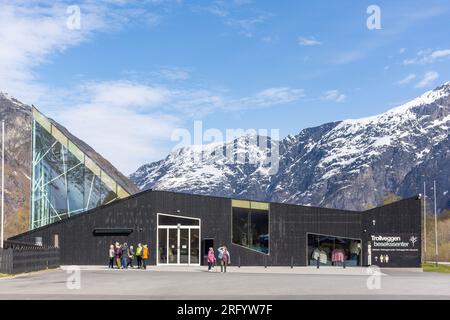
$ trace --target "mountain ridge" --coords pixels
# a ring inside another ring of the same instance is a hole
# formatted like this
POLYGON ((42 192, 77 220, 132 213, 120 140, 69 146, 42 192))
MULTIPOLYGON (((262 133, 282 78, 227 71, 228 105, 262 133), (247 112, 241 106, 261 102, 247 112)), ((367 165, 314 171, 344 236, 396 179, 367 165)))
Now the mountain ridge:
MULTIPOLYGON (((445 149, 450 143, 448 132, 450 125, 450 81, 434 89, 429 91, 406 103, 390 109, 383 113, 369 117, 332 122, 301 130, 297 135, 289 135, 278 142, 280 153, 279 170, 277 174, 270 176, 262 174, 264 166, 218 162, 214 163, 209 155, 200 161, 188 163, 185 156, 199 151, 188 147, 171 152, 166 158, 142 166, 129 178, 142 189, 153 189, 235 197, 242 196, 256 200, 271 201, 357 210, 363 210, 369 207, 381 204, 386 194, 393 193, 405 197, 423 193, 422 181, 413 181, 414 172, 427 165, 433 159, 433 154, 445 149), (374 190, 370 194, 366 190, 374 190)), ((443 194, 439 198, 439 206, 442 210, 450 206, 447 190, 442 190, 443 194)), ((240 138, 222 143, 223 148, 246 144, 240 138)), ((450 184, 449 176, 439 179, 439 186, 446 188, 450 184)), ((423 172, 420 179, 431 185, 430 178, 436 175, 430 173, 425 176, 423 172)), ((212 152, 210 145, 205 145, 202 154, 208 154, 212 152)), ((442 166, 447 159, 444 155, 438 164, 442 166)), ((255 150, 247 151, 248 157, 254 156, 255 150)), ((245 151, 238 148, 233 151, 237 154, 245 151)), ((435 165, 433 171, 442 170, 435 165)))

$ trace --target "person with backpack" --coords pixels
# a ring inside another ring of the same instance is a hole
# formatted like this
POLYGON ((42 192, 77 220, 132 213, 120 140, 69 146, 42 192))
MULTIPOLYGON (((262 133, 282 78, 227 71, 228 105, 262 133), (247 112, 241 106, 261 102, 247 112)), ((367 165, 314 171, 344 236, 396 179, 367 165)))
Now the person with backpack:
POLYGON ((128 262, 127 266, 131 267, 132 269, 133 267, 133 261, 135 253, 134 250, 133 246, 130 246, 128 250, 128 262))
POLYGON ((149 255, 149 250, 147 245, 146 244, 143 246, 142 255, 142 259, 143 269, 147 270, 146 269, 146 263, 148 259, 149 255))
POLYGON ((208 272, 209 272, 213 271, 210 269, 214 268, 216 262, 216 258, 214 254, 214 249, 211 247, 210 247, 208 252, 208 256, 207 260, 208 264, 208 272))
POLYGON ((127 269, 128 263, 127 265, 128 255, 128 246, 126 242, 125 242, 122 247, 121 250, 122 250, 121 254, 122 260, 122 269, 127 269))
POLYGON ((116 242, 114 250, 114 255, 115 259, 118 269, 122 268, 121 267, 121 257, 122 253, 120 245, 118 242, 116 242))
POLYGON ((137 266, 139 270, 142 266, 142 250, 143 248, 141 243, 139 243, 137 247, 136 252, 137 266))
POLYGON ((114 245, 112 244, 110 245, 109 254, 109 268, 114 268, 114 264, 115 254, 114 245))

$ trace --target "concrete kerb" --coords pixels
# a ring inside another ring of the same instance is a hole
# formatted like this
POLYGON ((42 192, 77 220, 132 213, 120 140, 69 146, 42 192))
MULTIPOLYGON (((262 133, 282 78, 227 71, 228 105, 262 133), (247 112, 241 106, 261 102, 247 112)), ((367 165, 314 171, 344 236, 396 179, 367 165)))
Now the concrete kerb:
MULTIPOLYGON (((365 267, 348 267, 344 269, 336 267, 322 267, 318 269, 315 267, 296 267, 291 269, 290 267, 270 267, 266 268, 258 266, 259 267, 243 267, 229 266, 227 269, 227 273, 265 274, 287 274, 310 275, 327 275, 360 276, 366 276, 370 275, 365 267)), ((98 271, 121 272, 201 272, 208 273, 206 266, 147 266, 146 270, 134 268, 125 269, 116 269, 118 268, 111 269, 106 266, 83 266, 79 265, 80 271, 98 271)), ((210 273, 220 273, 220 267, 216 266, 214 271, 210 273)), ((60 266, 63 271, 67 270, 69 266, 60 266)), ((384 269, 380 269, 382 277, 387 275, 381 271, 384 269)), ((407 269, 401 269, 404 271, 407 269)))
POLYGON ((60 267, 57 268, 53 268, 41 270, 34 271, 21 273, 15 274, 9 274, 3 277, 0 277, 0 281, 3 280, 11 279, 15 278, 19 278, 32 275, 41 274, 43 273, 61 270, 63 269, 60 267))

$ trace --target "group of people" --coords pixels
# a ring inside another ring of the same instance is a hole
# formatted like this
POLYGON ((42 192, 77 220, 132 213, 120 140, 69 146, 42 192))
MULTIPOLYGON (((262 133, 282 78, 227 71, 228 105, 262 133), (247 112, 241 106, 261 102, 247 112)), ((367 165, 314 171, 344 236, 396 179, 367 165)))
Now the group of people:
POLYGON ((208 272, 212 272, 217 262, 217 260, 220 264, 221 268, 221 272, 226 272, 227 267, 230 263, 231 262, 230 257, 230 253, 225 245, 223 245, 217 249, 217 259, 214 250, 212 247, 209 248, 207 260, 208 264, 208 272))
POLYGON ((118 241, 115 245, 111 244, 109 251, 109 268, 114 268, 115 265, 119 269, 127 269, 128 267, 133 268, 133 264, 134 258, 136 258, 137 264, 137 269, 146 269, 147 261, 149 257, 149 250, 147 245, 139 243, 135 252, 133 245, 129 246, 126 242, 121 245, 118 241))
MULTIPOLYGON (((109 268, 113 269, 115 266, 120 269, 134 268, 133 263, 134 259, 136 258, 138 269, 146 269, 147 263, 149 256, 149 250, 147 245, 139 243, 135 251, 132 245, 128 246, 126 242, 122 244, 118 242, 110 245, 109 254, 109 268)), ((221 267, 221 272, 226 272, 227 268, 231 261, 230 258, 230 253, 225 245, 223 245, 217 249, 217 257, 212 247, 209 248, 207 259, 209 272, 212 272, 217 262, 219 262, 221 267)))

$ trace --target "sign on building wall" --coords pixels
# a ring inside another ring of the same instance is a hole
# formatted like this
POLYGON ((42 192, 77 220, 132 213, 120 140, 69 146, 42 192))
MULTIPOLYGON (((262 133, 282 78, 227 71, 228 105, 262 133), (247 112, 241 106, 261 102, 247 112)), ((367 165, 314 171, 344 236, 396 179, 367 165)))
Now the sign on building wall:
POLYGON ((407 267, 420 266, 421 260, 420 258, 421 250, 420 236, 416 234, 374 234, 369 236, 368 243, 368 264, 383 267, 407 267))

